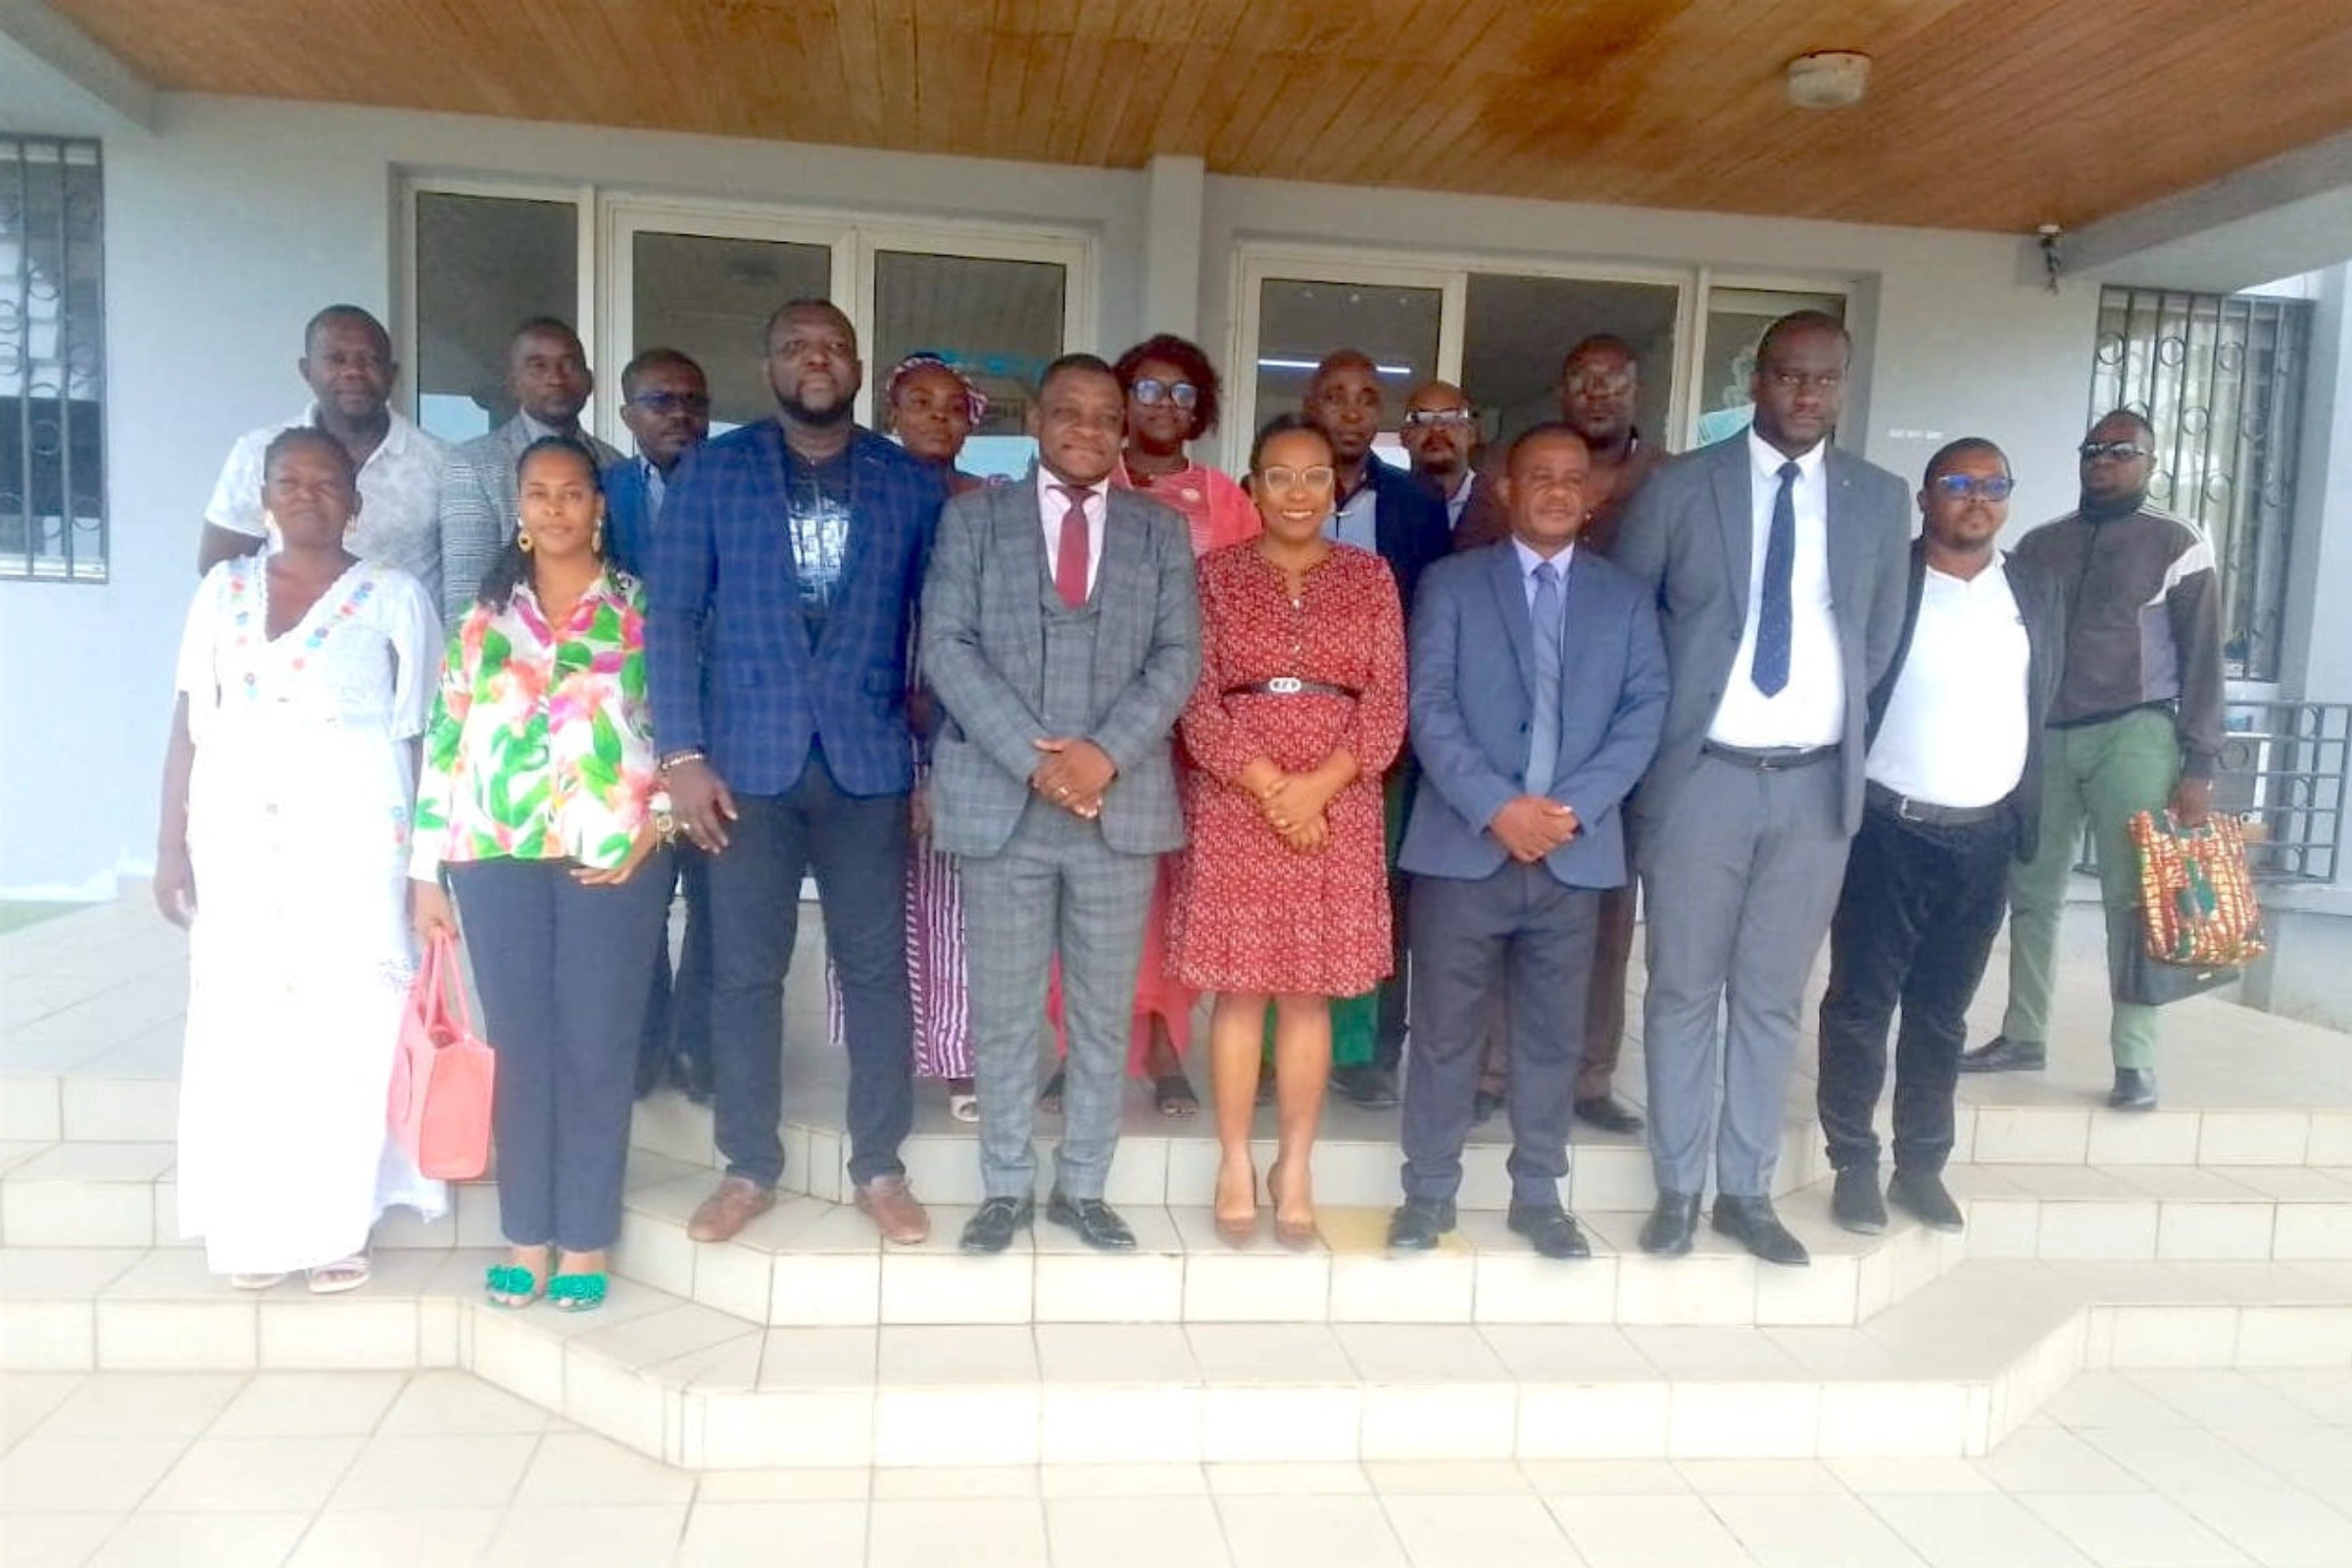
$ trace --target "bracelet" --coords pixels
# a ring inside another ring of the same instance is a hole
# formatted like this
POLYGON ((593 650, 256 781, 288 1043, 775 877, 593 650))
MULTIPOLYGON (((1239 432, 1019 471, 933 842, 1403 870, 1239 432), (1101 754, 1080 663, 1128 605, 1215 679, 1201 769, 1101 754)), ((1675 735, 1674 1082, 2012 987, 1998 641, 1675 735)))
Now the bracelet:
POLYGON ((658 770, 665 772, 674 766, 690 761, 702 761, 707 760, 707 753, 700 749, 687 749, 665 755, 658 760, 658 770))

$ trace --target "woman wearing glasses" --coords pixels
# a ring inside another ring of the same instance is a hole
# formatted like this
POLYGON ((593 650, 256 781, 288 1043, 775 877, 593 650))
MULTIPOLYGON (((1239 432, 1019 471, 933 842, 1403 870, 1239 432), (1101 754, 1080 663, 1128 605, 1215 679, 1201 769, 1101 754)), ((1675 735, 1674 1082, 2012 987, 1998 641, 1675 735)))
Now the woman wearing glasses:
POLYGON ((1392 956, 1381 778, 1404 742, 1406 659, 1401 609, 1392 571, 1376 554, 1335 542, 1325 534, 1336 500, 1331 441, 1301 415, 1270 421, 1254 442, 1251 488, 1264 531, 1253 541, 1213 552, 1200 562, 1203 672, 1180 727, 1196 768, 1183 781, 1189 844, 1182 858, 1174 914, 1173 969, 1181 982, 1219 994, 1211 1021, 1212 1083, 1221 1154, 1213 1206, 1220 1234, 1237 1247, 1254 1235, 1257 1184, 1249 1145, 1267 1004, 1274 1008, 1279 1154, 1267 1177, 1278 1240, 1296 1249, 1313 1242, 1310 1157, 1331 1061, 1330 1000, 1367 993, 1391 970, 1392 956))

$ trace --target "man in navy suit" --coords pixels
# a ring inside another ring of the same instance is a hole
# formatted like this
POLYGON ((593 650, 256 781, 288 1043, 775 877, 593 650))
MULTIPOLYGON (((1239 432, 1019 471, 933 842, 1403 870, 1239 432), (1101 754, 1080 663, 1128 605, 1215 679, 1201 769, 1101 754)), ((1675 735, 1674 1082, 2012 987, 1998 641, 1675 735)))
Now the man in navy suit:
MULTIPOLYGON (((635 443, 636 455, 604 468, 607 560, 642 581, 648 577, 654 531, 679 460, 709 437, 711 402, 705 373, 696 362, 675 348, 656 347, 640 351, 622 370, 620 417, 635 443)), ((700 854, 687 847, 675 857, 678 883, 687 905, 683 956, 673 978, 666 928, 662 935, 640 1046, 635 1088, 641 1099, 668 1080, 699 1104, 710 1100, 710 962, 706 865, 700 854)))
POLYGON ((903 931, 911 756, 906 722, 907 654, 916 594, 946 490, 936 470, 852 420, 862 372, 854 324, 826 300, 796 300, 777 310, 765 331, 766 369, 780 415, 710 440, 679 463, 655 537, 648 632, 650 678, 662 775, 688 839, 708 856, 714 964, 712 1022, 717 1144, 728 1173, 688 1224, 696 1241, 725 1241, 772 1204, 783 1158, 779 1136, 782 984, 793 954, 803 871, 814 869, 830 954, 842 983, 850 1072, 847 1112, 856 1199, 889 1243, 910 1246, 928 1235, 929 1219, 908 1189, 898 1151, 911 1119, 911 1034, 903 931))
MULTIPOLYGON (((1450 524, 1445 502, 1412 474, 1380 459, 1372 450, 1385 420, 1385 394, 1374 360, 1357 349, 1341 349, 1324 356, 1310 380, 1301 410, 1332 441, 1337 478, 1336 503, 1330 529, 1340 541, 1378 553, 1393 570, 1409 624, 1422 570, 1451 553, 1450 524)), ((1396 956, 1392 976, 1372 998, 1334 1003, 1334 1031, 1349 1035, 1359 1010, 1376 1011, 1373 1061, 1334 1068, 1331 1087, 1358 1104, 1378 1108, 1396 1104, 1396 1074, 1405 1036, 1408 978, 1404 879, 1392 866, 1391 889, 1396 956)), ((1410 753, 1401 756, 1385 782, 1391 830, 1412 804, 1413 768, 1410 753)))
POLYGON ((1422 774, 1398 860, 1413 879, 1410 906, 1412 1059, 1404 1080, 1402 1203, 1393 1214, 1387 1241, 1395 1250, 1429 1250, 1454 1225, 1456 1193, 1494 998, 1508 996, 1511 1227, 1547 1258, 1587 1257, 1590 1250, 1560 1197, 1601 892, 1626 877, 1620 808, 1652 760, 1663 727, 1670 683, 1651 594, 1638 579, 1575 543, 1586 516, 1590 455, 1582 438, 1564 424, 1544 424, 1518 437, 1497 490, 1510 521, 1510 539, 1443 561, 1424 575, 1410 631, 1410 732, 1422 774))

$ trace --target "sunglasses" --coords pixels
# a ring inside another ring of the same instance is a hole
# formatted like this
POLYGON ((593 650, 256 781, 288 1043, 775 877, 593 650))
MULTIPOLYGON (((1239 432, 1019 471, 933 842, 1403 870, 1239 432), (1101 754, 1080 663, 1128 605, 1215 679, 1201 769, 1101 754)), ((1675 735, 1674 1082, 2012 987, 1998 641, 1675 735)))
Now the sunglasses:
POLYGON ((1200 395, 1198 386, 1186 381, 1166 382, 1154 377, 1137 379, 1130 387, 1130 394, 1136 402, 1147 407, 1156 406, 1164 401, 1173 403, 1180 410, 1193 410, 1197 405, 1200 395))
POLYGON ((1457 428, 1470 426, 1476 422, 1476 414, 1466 409, 1424 409, 1409 411, 1403 416, 1402 424, 1405 428, 1457 428))
POLYGON ((1930 488, 1945 499, 1956 501, 1979 498, 1988 502, 2001 502, 2009 498, 2016 488, 2013 478, 2003 475, 1977 477, 1954 473, 1937 475, 1931 483, 1930 488))
POLYGON ((1568 392, 1584 394, 1623 394, 1634 390, 1636 378, 1632 372, 1621 370, 1608 371, 1581 370, 1570 374, 1564 379, 1564 387, 1568 392))
POLYGON ((629 404, 656 414, 665 415, 683 412, 696 415, 708 415, 711 408, 711 400, 708 395, 661 391, 650 391, 637 394, 627 400, 629 404))
POLYGON ((2085 463, 2104 459, 2126 461, 2152 456, 2151 450, 2130 441, 2084 441, 2078 448, 2080 458, 2085 463))
POLYGON ((1274 491, 1302 487, 1310 490, 1328 489, 1334 485, 1337 474, 1332 466, 1319 465, 1300 468, 1282 466, 1267 467, 1260 470, 1258 476, 1265 486, 1274 491))

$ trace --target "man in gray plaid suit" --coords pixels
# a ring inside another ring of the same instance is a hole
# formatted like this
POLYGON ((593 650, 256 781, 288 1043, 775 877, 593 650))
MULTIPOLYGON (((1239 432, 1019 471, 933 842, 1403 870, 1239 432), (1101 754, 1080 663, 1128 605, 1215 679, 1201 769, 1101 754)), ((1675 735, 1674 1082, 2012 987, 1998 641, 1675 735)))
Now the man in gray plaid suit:
POLYGON ((1042 1011, 1050 960, 1059 955, 1069 1028, 1063 1133, 1047 1215, 1101 1250, 1132 1250, 1134 1235, 1102 1198, 1117 1138, 1122 1074, 1146 913, 1159 857, 1184 841, 1171 759, 1171 730, 1200 674, 1200 620, 1187 525, 1172 510, 1108 484, 1123 439, 1125 396, 1110 367, 1092 355, 1065 355, 1047 368, 1030 418, 1040 460, 1026 483, 969 492, 943 512, 922 597, 922 661, 946 719, 935 748, 931 802, 937 846, 960 858, 986 1200, 961 1234, 966 1252, 1001 1252, 1034 1218, 1035 1157, 1031 1143, 1042 1011))

